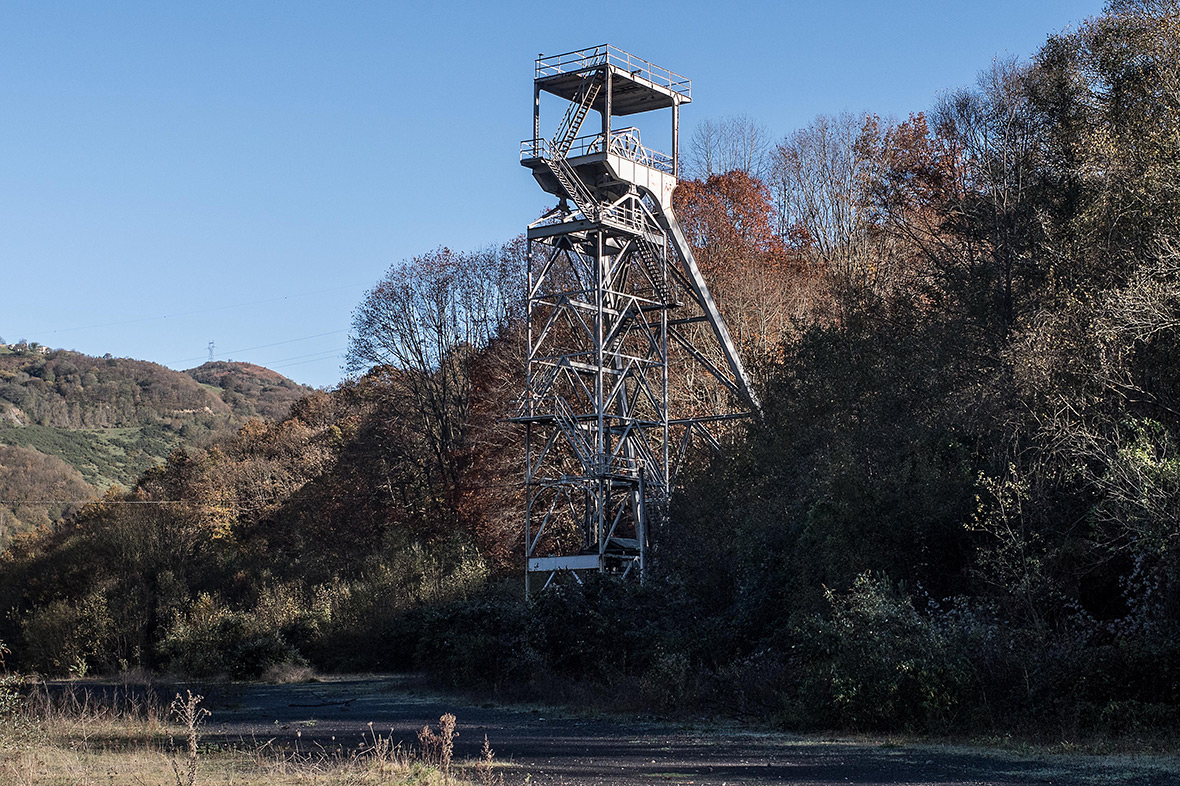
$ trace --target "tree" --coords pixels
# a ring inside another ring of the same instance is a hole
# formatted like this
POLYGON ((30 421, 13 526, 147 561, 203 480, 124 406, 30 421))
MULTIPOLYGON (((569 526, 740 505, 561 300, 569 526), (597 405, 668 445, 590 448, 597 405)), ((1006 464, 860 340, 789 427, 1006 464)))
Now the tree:
POLYGON ((978 89, 956 91, 943 100, 935 113, 937 130, 961 151, 963 185, 960 202, 951 206, 950 216, 956 230, 967 242, 959 247, 965 252, 955 263, 991 321, 984 327, 998 337, 1006 336, 1022 313, 1034 307, 1037 285, 1045 270, 1044 239, 1037 213, 1039 174, 1042 170, 1043 126, 1028 93, 1029 68, 1010 61, 1000 61, 979 76, 978 89))
POLYGON ((690 137, 684 170, 687 177, 704 180, 715 175, 722 175, 737 171, 743 172, 753 178, 760 179, 766 175, 770 163, 771 143, 769 134, 765 126, 745 115, 738 115, 717 119, 707 118, 697 126, 690 137))
POLYGON ((780 234, 797 239, 812 247, 824 258, 833 259, 838 252, 853 243, 861 228, 865 216, 863 195, 867 177, 864 169, 869 163, 856 143, 867 122, 847 112, 836 116, 819 115, 809 126, 794 132, 777 145, 773 153, 772 186, 780 234))
POLYGON ((523 293, 523 242, 517 241, 475 253, 457 253, 443 247, 391 268, 383 279, 367 294, 354 313, 347 365, 352 373, 367 372, 382 383, 387 418, 398 421, 398 430, 416 442, 402 447, 411 453, 419 449, 428 457, 423 466, 429 486, 439 493, 457 488, 460 478, 459 453, 467 446, 472 395, 476 384, 472 365, 479 352, 521 318, 523 293))
POLYGON ((874 210, 871 197, 873 187, 881 179, 885 166, 883 138, 894 132, 892 127, 884 129, 876 116, 859 117, 846 113, 836 116, 819 115, 810 125, 791 134, 774 149, 772 183, 779 234, 811 258, 812 263, 826 271, 844 298, 889 293, 900 285, 904 254, 890 234, 883 232, 878 213, 874 210))
POLYGON ((736 170, 703 180, 682 181, 675 193, 675 209, 701 270, 717 300, 733 337, 757 365, 775 355, 779 344, 793 322, 803 320, 814 305, 811 276, 788 250, 773 229, 770 194, 763 182, 742 171, 736 170))

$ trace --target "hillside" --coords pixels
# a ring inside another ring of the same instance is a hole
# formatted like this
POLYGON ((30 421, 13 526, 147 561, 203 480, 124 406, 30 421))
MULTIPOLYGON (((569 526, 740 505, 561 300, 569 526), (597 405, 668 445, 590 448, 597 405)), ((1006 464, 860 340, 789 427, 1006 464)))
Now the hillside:
POLYGON ((129 486, 146 470, 160 462, 181 444, 205 444, 222 434, 231 432, 252 416, 269 419, 285 416, 292 403, 309 390, 265 368, 241 363, 212 363, 181 373, 150 362, 114 357, 97 358, 61 349, 47 354, 11 353, 0 355, 0 445, 18 448, 0 453, 0 511, 5 521, 0 537, 58 520, 76 505, 62 504, 97 496, 113 484, 129 486))
POLYGON ((242 362, 213 361, 185 372, 199 383, 214 390, 231 408, 235 415, 273 419, 285 417, 293 403, 308 393, 309 389, 290 380, 278 373, 264 367, 242 362))
POLYGON ((61 349, 46 355, 12 354, 0 357, 0 406, 4 411, 4 419, 16 426, 33 425, 71 429, 131 427, 151 422, 166 422, 190 419, 192 415, 210 416, 229 415, 233 410, 219 395, 203 387, 190 376, 150 362, 119 358, 97 358, 61 349))

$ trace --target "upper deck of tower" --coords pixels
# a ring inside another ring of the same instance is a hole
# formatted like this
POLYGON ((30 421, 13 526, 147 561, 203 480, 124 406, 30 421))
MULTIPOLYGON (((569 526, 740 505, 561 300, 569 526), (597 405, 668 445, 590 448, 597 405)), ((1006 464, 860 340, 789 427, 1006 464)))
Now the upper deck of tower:
POLYGON ((691 80, 606 43, 558 55, 541 56, 536 60, 533 121, 534 137, 521 143, 521 163, 532 170, 543 190, 563 198, 568 197, 587 215, 600 214, 627 193, 637 188, 653 195, 662 204, 669 204, 676 181, 680 105, 691 101, 691 80), (612 117, 670 108, 672 123, 671 155, 643 146, 638 128, 613 128, 612 117), (569 102, 552 140, 542 136, 540 115, 542 91, 569 102), (579 136, 589 111, 600 114, 601 127, 579 136), (603 203, 597 210, 592 203, 603 203))
MULTIPOLYGON (((660 109, 691 102, 691 80, 609 44, 597 46, 557 55, 539 57, 536 61, 535 81, 540 89, 568 100, 574 100, 586 74, 606 66, 611 73, 610 114, 620 116, 660 109)), ((601 92, 591 107, 600 112, 605 110, 607 95, 601 92)))

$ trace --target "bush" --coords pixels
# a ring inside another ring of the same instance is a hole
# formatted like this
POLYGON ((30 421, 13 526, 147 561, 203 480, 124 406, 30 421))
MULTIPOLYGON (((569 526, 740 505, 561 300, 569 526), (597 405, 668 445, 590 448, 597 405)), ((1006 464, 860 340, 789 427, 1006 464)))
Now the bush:
MULTIPOLYGON (((25 695, 26 688, 24 679, 14 674, 5 673, 0 675, 0 753, 20 750, 38 731, 37 725, 28 716, 25 695)), ((3 642, 0 642, 0 651, 3 651, 3 642)))
POLYGON ((279 631, 266 625, 257 614, 229 610, 207 593, 202 593, 191 605, 187 613, 177 616, 160 644, 160 654, 169 666, 189 675, 200 677, 227 675, 235 679, 257 679, 271 667, 289 663, 303 663, 301 655, 283 639, 279 631))
POLYGON ((525 601, 516 582, 489 588, 471 599, 429 609, 405 620, 415 642, 415 663, 445 685, 513 692, 520 695, 542 694, 550 700, 587 695, 616 708, 668 711, 694 706, 701 690, 701 655, 693 646, 701 640, 699 628, 685 622, 693 618, 671 588, 652 584, 644 586, 591 575, 580 585, 555 585, 525 601))
POLYGON ((518 593, 507 587, 490 588, 470 600, 453 603, 427 611, 420 618, 415 656, 416 663, 439 681, 454 687, 482 687, 497 691, 509 687, 521 690, 549 670, 534 644, 530 609, 518 593))
POLYGON ((22 621, 22 634, 26 648, 23 659, 33 668, 47 674, 62 676, 72 674, 83 677, 93 664, 104 659, 113 636, 113 622, 108 609, 105 596, 98 592, 94 592, 74 604, 63 600, 56 600, 36 609, 22 621))
POLYGON ((970 655, 972 647, 967 629, 952 618, 940 620, 918 612, 910 599, 893 587, 866 574, 858 577, 849 593, 840 597, 829 592, 830 616, 812 618, 800 632, 799 643, 804 665, 795 720, 799 725, 878 730, 906 729, 947 730, 959 719, 964 706, 971 703, 978 682, 970 655))
POLYGON ((313 638, 301 632, 300 648, 318 667, 327 670, 406 670, 414 668, 414 654, 422 634, 421 628, 431 616, 426 609, 464 603, 461 599, 478 596, 487 579, 488 568, 481 554, 462 535, 428 545, 396 531, 387 536, 381 550, 367 559, 359 575, 349 580, 339 579, 316 588, 314 602, 320 622, 313 638))

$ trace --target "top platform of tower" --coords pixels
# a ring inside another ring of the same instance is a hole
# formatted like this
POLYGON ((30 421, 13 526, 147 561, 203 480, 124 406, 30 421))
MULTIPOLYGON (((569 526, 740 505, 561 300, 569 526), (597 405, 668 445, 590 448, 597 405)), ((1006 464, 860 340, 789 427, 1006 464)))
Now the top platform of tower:
MULTIPOLYGON (((574 100, 585 76, 607 66, 611 73, 611 114, 620 116, 670 107, 691 102, 691 80, 611 45, 605 44, 563 54, 539 57, 536 61, 535 82, 540 89, 568 100, 574 100)), ((605 91, 596 98, 593 108, 601 113, 605 107, 605 91)))

